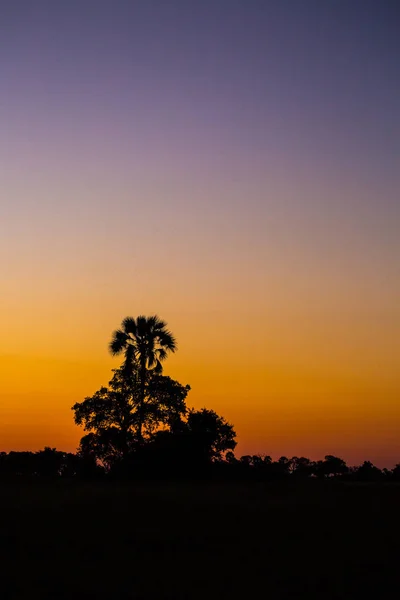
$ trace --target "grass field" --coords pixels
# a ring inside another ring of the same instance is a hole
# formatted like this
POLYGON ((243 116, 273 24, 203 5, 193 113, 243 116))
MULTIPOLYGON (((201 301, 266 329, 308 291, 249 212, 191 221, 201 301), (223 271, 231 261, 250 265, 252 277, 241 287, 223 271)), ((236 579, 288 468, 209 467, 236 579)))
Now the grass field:
POLYGON ((82 599, 129 598, 193 599, 298 598, 340 599, 397 597, 399 593, 400 487, 394 484, 384 485, 339 484, 327 485, 316 483, 300 486, 254 484, 250 485, 201 483, 180 484, 90 484, 60 482, 53 484, 0 484, 1 598, 35 599, 56 598, 82 599))

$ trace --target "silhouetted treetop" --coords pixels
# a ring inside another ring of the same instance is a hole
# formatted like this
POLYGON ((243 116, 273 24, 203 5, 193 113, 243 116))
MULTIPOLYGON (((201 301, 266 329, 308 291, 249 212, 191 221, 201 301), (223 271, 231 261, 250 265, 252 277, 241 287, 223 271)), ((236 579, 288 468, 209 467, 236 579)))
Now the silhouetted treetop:
POLYGON ((110 351, 112 355, 117 355, 124 354, 124 363, 123 370, 127 372, 131 372, 135 363, 149 370, 154 369, 161 371, 162 367, 162 363, 167 357, 169 352, 175 352, 177 348, 175 339, 171 332, 167 329, 167 324, 156 315, 148 317, 141 315, 136 318, 131 317, 127 317, 122 321, 121 328, 114 331, 109 346, 110 351))
POLYGON ((137 394, 138 402, 138 417, 137 434, 140 441, 143 437, 143 423, 145 416, 145 407, 146 387, 150 372, 157 374, 162 374, 162 363, 167 357, 170 352, 176 352, 176 341, 173 335, 167 328, 167 324, 156 315, 148 317, 141 315, 136 318, 127 317, 122 321, 121 328, 114 331, 109 347, 111 354, 116 355, 124 354, 124 361, 120 371, 122 375, 130 379, 136 373, 139 387, 137 394))
POLYGON ((202 444, 207 455, 211 459, 221 459, 223 454, 227 451, 232 451, 236 446, 235 438, 236 434, 232 425, 214 411, 204 408, 200 410, 190 409, 187 420, 187 426, 190 433, 198 439, 200 444, 202 444))

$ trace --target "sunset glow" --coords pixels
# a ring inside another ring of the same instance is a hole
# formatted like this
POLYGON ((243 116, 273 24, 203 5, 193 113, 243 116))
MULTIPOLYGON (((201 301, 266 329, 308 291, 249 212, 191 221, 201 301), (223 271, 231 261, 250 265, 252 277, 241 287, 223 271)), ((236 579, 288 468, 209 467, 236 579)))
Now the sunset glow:
POLYGON ((392 22, 390 4, 367 11, 362 3, 313 3, 309 13, 293 2, 289 12, 281 2, 199 2, 191 9, 183 2, 95 2, 81 10, 78 2, 51 3, 37 1, 24 12, 10 6, 2 10, 0 44, 2 116, 0 227, 1 286, 0 335, 0 450, 37 450, 46 446, 74 452, 82 433, 74 424, 71 406, 107 383, 120 361, 107 353, 112 332, 126 315, 160 314, 178 340, 178 351, 165 362, 165 373, 192 387, 187 406, 213 408, 233 423, 238 435, 238 454, 255 453, 320 458, 329 453, 344 457, 350 465, 366 459, 384 467, 400 462, 400 261, 398 32, 392 22))

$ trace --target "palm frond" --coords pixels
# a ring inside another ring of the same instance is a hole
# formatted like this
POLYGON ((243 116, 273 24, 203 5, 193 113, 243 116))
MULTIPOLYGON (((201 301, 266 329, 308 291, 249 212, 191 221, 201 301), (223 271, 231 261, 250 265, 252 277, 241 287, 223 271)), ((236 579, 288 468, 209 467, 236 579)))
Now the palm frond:
POLYGON ((177 348, 177 344, 175 338, 170 331, 166 330, 165 330, 158 335, 158 341, 160 345, 167 349, 171 352, 175 352, 177 348))
POLYGON ((111 340, 109 346, 109 350, 112 355, 117 355, 121 353, 124 349, 126 345, 128 337, 126 333, 119 329, 113 332, 111 340))
POLYGON ((152 369, 156 363, 156 357, 155 353, 153 349, 149 349, 147 353, 147 360, 148 368, 152 369))
POLYGON ((166 359, 168 355, 168 351, 164 348, 162 347, 157 349, 157 357, 158 361, 162 361, 166 359))
POLYGON ((137 325, 136 320, 132 317, 127 317, 123 319, 122 324, 122 328, 125 333, 133 335, 136 335, 137 329, 137 325))
POLYGON ((164 321, 157 315, 153 315, 147 318, 147 320, 150 327, 157 333, 165 329, 167 325, 165 321, 164 321))
POLYGON ((160 360, 157 359, 155 365, 154 369, 154 373, 159 374, 161 374, 163 370, 162 364, 161 364, 160 360))

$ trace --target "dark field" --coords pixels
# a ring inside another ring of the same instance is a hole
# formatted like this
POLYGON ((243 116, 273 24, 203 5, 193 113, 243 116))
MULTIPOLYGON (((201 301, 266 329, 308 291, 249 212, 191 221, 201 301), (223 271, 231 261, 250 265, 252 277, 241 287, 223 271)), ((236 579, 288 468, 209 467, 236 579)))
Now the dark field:
POLYGON ((93 598, 152 598, 189 599, 302 598, 337 599, 398 597, 400 593, 398 570, 400 522, 400 487, 395 484, 379 485, 310 483, 304 486, 217 484, 83 484, 61 482, 53 484, 0 485, 1 518, 1 598, 69 598, 74 600, 93 598))

